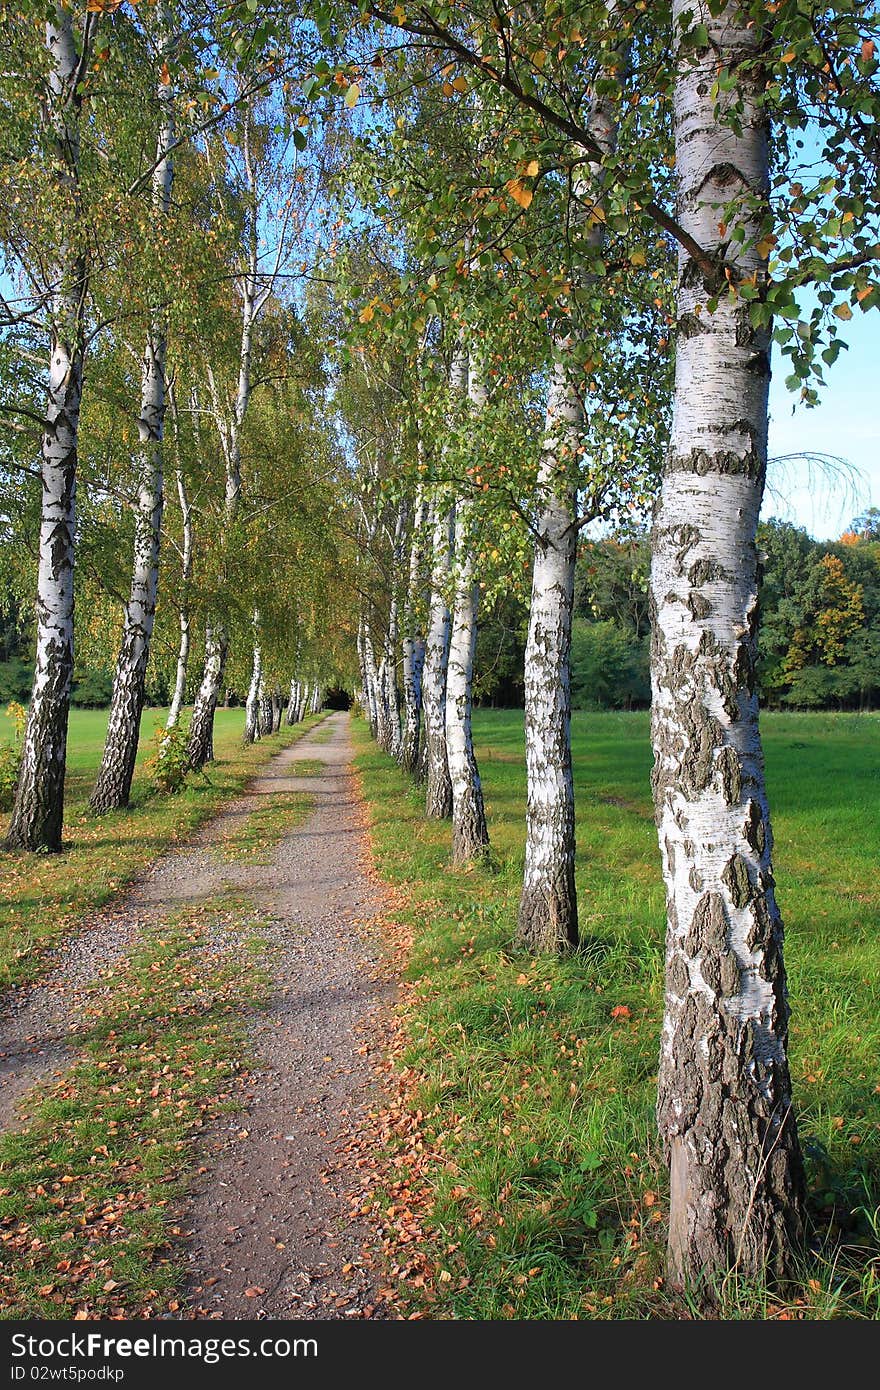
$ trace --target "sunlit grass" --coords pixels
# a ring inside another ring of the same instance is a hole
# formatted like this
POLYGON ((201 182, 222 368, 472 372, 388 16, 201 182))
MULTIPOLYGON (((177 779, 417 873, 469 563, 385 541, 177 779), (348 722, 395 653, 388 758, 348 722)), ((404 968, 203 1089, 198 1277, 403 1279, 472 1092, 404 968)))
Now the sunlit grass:
MULTIPOLYGON (((360 756, 381 874, 405 888, 415 939, 411 970, 416 986, 407 1059, 421 1078, 418 1096, 426 1142, 439 1145, 444 1160, 429 1167, 435 1277, 415 1299, 427 1299, 432 1316, 480 1319, 671 1316, 661 1277, 667 1185, 653 1116, 662 994, 664 898, 650 798, 648 722, 646 714, 575 715, 573 737, 578 810, 578 883, 583 951, 569 960, 529 960, 511 949, 525 842, 522 714, 481 710, 474 724, 497 870, 454 873, 449 864, 449 827, 423 818, 422 798, 359 729, 360 756)), ((803 1285, 784 1301, 732 1281, 726 1292, 725 1316, 878 1317, 877 1209, 880 1204, 880 889, 878 885, 880 722, 875 716, 770 715, 764 721, 768 781, 774 815, 778 893, 785 919, 793 1020, 791 1054, 802 1136, 808 1156, 815 1248, 805 1256, 803 1285)))

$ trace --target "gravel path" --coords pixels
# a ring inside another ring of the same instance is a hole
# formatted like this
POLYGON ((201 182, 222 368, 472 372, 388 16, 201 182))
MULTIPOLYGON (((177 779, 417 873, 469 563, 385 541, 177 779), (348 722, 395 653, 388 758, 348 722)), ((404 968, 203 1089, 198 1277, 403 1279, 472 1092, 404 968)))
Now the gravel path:
POLYGON ((374 1015, 392 995, 373 924, 382 902, 362 868, 367 847, 352 775, 348 715, 335 714, 277 757, 244 794, 185 845, 168 852, 110 908, 92 916, 57 954, 57 966, 40 984, 5 1002, 9 1011, 0 1021, 0 1129, 16 1125, 20 1101, 34 1083, 66 1067, 87 1014, 86 988, 129 952, 144 927, 185 906, 229 890, 247 897, 267 924, 273 981, 269 1005, 251 1024, 245 1110, 217 1120, 203 1141, 200 1175, 180 1224, 187 1233, 188 1292, 178 1316, 246 1318, 326 1318, 371 1315, 376 1301, 375 1275, 361 1253, 369 1234, 351 1221, 343 1193, 347 1174, 332 1172, 373 1084, 374 1015), (284 791, 306 791, 313 802, 309 816, 279 841, 268 865, 224 863, 212 849, 257 805, 256 798, 284 791), (297 762, 323 763, 321 775, 296 776, 297 762))

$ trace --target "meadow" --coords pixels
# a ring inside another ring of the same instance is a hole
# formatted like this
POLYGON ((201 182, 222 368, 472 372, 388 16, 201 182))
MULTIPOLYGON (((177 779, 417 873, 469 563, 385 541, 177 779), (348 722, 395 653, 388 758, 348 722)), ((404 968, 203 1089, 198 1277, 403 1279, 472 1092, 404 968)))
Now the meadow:
MULTIPOLYGON (((523 858, 525 786, 521 713, 477 711, 475 737, 492 838, 493 866, 460 874, 449 867, 449 827, 423 818, 422 797, 358 727, 359 756, 379 873, 402 890, 401 920, 413 930, 402 1077, 403 1110, 419 1119, 405 1179, 377 1194, 377 1211, 399 1213, 383 1223, 404 1233, 399 1268, 406 1270, 406 1222, 419 1221, 431 1258, 411 1265, 403 1282, 414 1305, 435 1317, 490 1319, 669 1315, 661 1271, 666 1178, 652 1117, 662 1005, 664 901, 650 798, 648 716, 642 713, 574 715, 573 740, 577 802, 581 950, 567 960, 530 960, 511 945, 523 858)), ((800 1285, 783 1298, 730 1279, 722 1304, 728 1317, 877 1317, 880 1312, 880 1250, 876 1238, 880 1195, 880 922, 878 794, 880 787, 880 719, 873 715, 770 714, 763 721, 779 898, 785 922, 792 1018, 791 1053, 796 1105, 808 1166, 812 1227, 800 1285)))

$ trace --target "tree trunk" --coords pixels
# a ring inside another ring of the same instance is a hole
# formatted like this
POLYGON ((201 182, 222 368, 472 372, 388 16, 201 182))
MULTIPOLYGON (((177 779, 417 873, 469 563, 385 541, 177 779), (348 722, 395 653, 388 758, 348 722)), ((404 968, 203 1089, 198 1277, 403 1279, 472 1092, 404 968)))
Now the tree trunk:
MULTIPOLYGON (((667 898, 666 1005, 659 1076, 658 1119, 672 1175, 668 1264, 670 1286, 697 1290, 710 1300, 732 1268, 749 1282, 787 1278, 802 1229, 803 1177, 787 1060, 788 1009, 782 951, 782 926, 774 895, 769 819, 755 682, 757 591, 756 529, 765 479, 770 336, 752 327, 747 303, 722 293, 715 313, 705 312, 708 289, 695 263, 680 255, 676 395, 672 442, 654 528, 652 576, 654 796, 667 898)), ((708 42, 680 60, 675 99, 679 216, 683 226, 712 257, 723 260, 718 208, 744 196, 735 220, 747 230, 745 248, 724 233, 731 275, 764 274, 765 264, 752 242, 768 196, 768 128, 761 104, 764 76, 756 60, 761 30, 731 5, 715 18, 705 3, 675 0, 676 22, 689 12, 705 26, 708 42), (720 69, 739 75, 736 90, 716 97, 713 85, 720 69), (734 112, 732 124, 721 124, 714 115, 717 101, 734 112)))
POLYGON ((481 786, 471 735, 471 695, 479 588, 475 581, 469 529, 470 502, 459 501, 456 519, 456 576, 447 672, 445 711, 445 734, 451 790, 453 830, 452 842, 453 862, 460 865, 484 855, 489 843, 481 786))
POLYGON ((368 687, 367 692, 369 704, 369 716, 372 735, 381 746, 385 726, 384 724, 379 680, 369 622, 365 619, 363 643, 364 656, 368 687))
MULTIPOLYGON (((446 747, 451 787, 453 832, 452 838, 453 864, 460 865, 484 855, 489 843, 480 778, 472 742, 471 723, 473 667, 476 647, 479 589, 474 573, 471 499, 460 499, 456 509, 454 593, 447 674, 445 716, 446 747)), ((486 403, 485 387, 472 350, 469 354, 462 337, 452 365, 449 384, 453 395, 466 393, 468 405, 479 411, 486 403)))
POLYGON ((164 382, 165 338, 163 330, 148 346, 144 364, 144 385, 139 426, 141 432, 143 472, 135 517, 134 559, 129 599, 125 609, 122 640, 115 672, 106 739, 100 769, 90 800, 90 808, 99 814, 128 805, 136 759, 148 661, 155 616, 163 503, 162 439, 164 415, 164 382))
MULTIPOLYGON (((78 434, 85 348, 84 315, 88 286, 88 262, 78 244, 62 245, 50 274, 54 290, 45 426, 41 446, 42 495, 36 613, 37 626, 34 682, 26 725, 14 803, 6 843, 11 848, 57 851, 61 850, 68 718, 73 669, 73 639, 75 516, 78 434)), ((79 209, 79 131, 82 91, 78 78, 81 59, 85 71, 89 53, 78 54, 73 32, 73 11, 57 4, 45 30, 49 62, 49 113, 58 171, 55 184, 59 228, 76 222, 79 209)))
POLYGON ((274 688, 272 695, 272 733, 274 734, 280 731, 283 708, 281 696, 281 692, 274 688))
POLYGON ((418 487, 410 549, 409 578, 404 618, 405 632, 403 643, 403 692, 405 717, 400 749, 400 762, 405 771, 415 776, 419 765, 421 734, 422 676, 426 643, 417 628, 416 610, 422 585, 422 557, 425 508, 421 486, 418 487))
POLYGON ((187 750, 189 763, 196 770, 214 758, 213 743, 213 723, 219 692, 222 685, 228 651, 228 639, 225 627, 219 625, 206 628, 205 659, 202 679, 194 705, 187 750))
POLYGON ((272 734, 274 718, 273 714, 272 693, 266 689, 261 680, 258 699, 260 737, 268 737, 272 734))
POLYGON ((564 360, 555 364, 547 410, 547 430, 538 482, 540 499, 525 666, 525 737, 527 780, 527 825, 524 879, 518 914, 517 939, 533 952, 559 952, 579 942, 575 877, 575 818, 570 736, 570 649, 577 545, 576 510, 577 449, 582 438, 583 407, 571 383, 569 367, 564 360))
POLYGON ((183 531, 181 583, 182 587, 181 605, 178 613, 180 636, 175 685, 166 725, 169 730, 178 724, 182 708, 185 701, 190 641, 189 588, 192 570, 192 523, 191 510, 182 469, 178 466, 176 473, 177 490, 181 508, 183 531))
MULTIPOLYGON (((122 638, 115 674, 102 762, 90 800, 91 810, 101 813, 127 806, 135 767, 149 653, 155 617, 164 497, 163 468, 163 443, 166 402, 165 372, 167 341, 165 314, 157 309, 153 315, 143 361, 141 402, 138 423, 140 439, 140 481, 135 516, 134 556, 129 599, 125 609, 122 638)), ((160 116, 155 170, 152 179, 153 208, 157 219, 162 221, 169 211, 173 176, 173 162, 169 152, 175 136, 173 88, 161 79, 156 86, 160 116)), ((159 49, 164 63, 167 35, 159 49)))
POLYGON ((455 509, 446 507, 438 500, 434 510, 430 608, 422 680, 426 759, 426 813, 429 817, 444 819, 452 815, 452 795, 447 753, 445 728, 450 627, 451 620, 445 591, 449 582, 455 527, 455 509))
POLYGON ((261 735, 259 712, 259 701, 262 684, 262 656, 260 646, 255 642, 253 649, 252 673, 246 703, 246 711, 244 739, 247 744, 260 739, 261 735))
POLYGON ((288 702, 285 719, 288 726, 292 726, 298 722, 298 711, 297 707, 298 697, 298 683, 294 678, 291 682, 288 702))

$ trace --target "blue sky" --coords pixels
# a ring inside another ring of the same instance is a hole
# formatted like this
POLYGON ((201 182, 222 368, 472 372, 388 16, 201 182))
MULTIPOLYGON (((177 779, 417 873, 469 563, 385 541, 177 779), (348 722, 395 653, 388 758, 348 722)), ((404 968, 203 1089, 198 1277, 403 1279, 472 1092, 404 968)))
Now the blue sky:
POLYGON ((775 516, 802 526, 819 539, 836 538, 859 512, 872 505, 880 508, 880 312, 873 310, 863 315, 857 310, 840 335, 850 346, 827 373, 828 383, 819 406, 810 410, 795 404, 797 397, 784 389, 785 362, 776 356, 771 391, 770 458, 807 451, 843 458, 851 467, 851 475, 831 477, 803 462, 771 465, 768 471, 768 489, 762 514, 764 520, 775 516))

